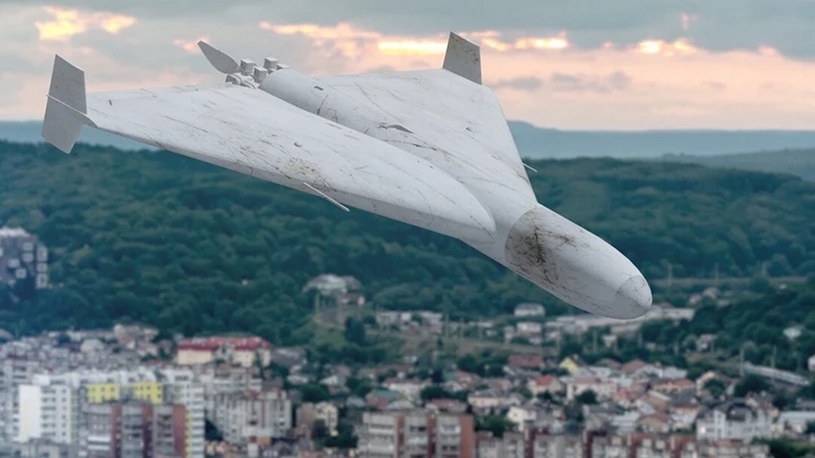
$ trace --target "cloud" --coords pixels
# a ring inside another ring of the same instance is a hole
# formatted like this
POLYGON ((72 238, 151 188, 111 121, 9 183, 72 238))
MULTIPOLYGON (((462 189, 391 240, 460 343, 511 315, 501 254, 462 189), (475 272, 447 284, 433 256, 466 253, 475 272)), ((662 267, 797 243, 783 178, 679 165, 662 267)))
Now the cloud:
POLYGON ((529 92, 534 92, 541 88, 544 84, 544 80, 540 78, 528 76, 501 80, 488 85, 496 90, 501 89, 510 89, 529 92))
POLYGON ((332 26, 323 26, 308 23, 298 24, 274 24, 267 21, 262 21, 257 25, 260 29, 272 32, 279 35, 298 35, 311 40, 313 46, 319 48, 333 48, 343 53, 345 57, 357 58, 364 52, 377 51, 384 54, 404 55, 443 54, 446 49, 447 42, 443 36, 418 39, 388 35, 378 32, 361 29, 348 23, 342 23, 332 26))
MULTIPOLYGON (((594 0, 515 0, 510 4, 484 0, 461 2, 430 0, 413 0, 409 2, 377 2, 374 9, 370 0, 302 0, 276 3, 270 9, 268 0, 244 0, 240 2, 226 2, 222 0, 148 0, 112 2, 108 0, 48 0, 51 5, 90 11, 111 11, 148 20, 165 19, 179 26, 188 21, 209 23, 195 34, 205 34, 239 20, 256 22, 258 17, 282 24, 312 23, 327 26, 340 23, 349 23, 364 29, 385 31, 393 35, 432 35, 451 30, 499 30, 506 33, 533 36, 549 36, 563 30, 569 31, 571 45, 579 47, 598 47, 607 40, 625 46, 633 45, 647 37, 669 41, 685 35, 700 47, 718 51, 754 49, 762 45, 771 46, 790 56, 815 58, 815 41, 801 38, 815 35, 815 3, 810 0, 691 0, 675 1, 629 0, 600 1, 594 0)), ((21 0, 4 0, 18 7, 35 3, 21 0)))
POLYGON ((377 43, 384 37, 382 33, 360 29, 348 23, 341 23, 331 26, 323 26, 309 23, 293 24, 274 24, 268 21, 260 21, 257 26, 262 30, 271 32, 278 35, 303 37, 311 41, 312 46, 334 53, 341 53, 345 58, 355 59, 360 57, 364 52, 368 52, 375 48, 377 43))
POLYGON ((663 40, 644 40, 637 43, 636 48, 640 53, 650 55, 661 55, 666 57, 670 57, 678 55, 691 55, 699 50, 690 43, 688 39, 684 38, 680 38, 670 42, 663 40))
POLYGON ((447 46, 447 42, 443 40, 423 40, 401 39, 388 39, 377 42, 377 47, 378 51, 385 54, 407 54, 411 55, 432 54, 443 54, 447 46))
POLYGON ((614 72, 603 76, 580 74, 569 74, 556 72, 551 75, 549 82, 554 91, 580 92, 585 91, 603 93, 626 90, 631 84, 632 80, 630 76, 623 72, 619 71, 614 72))
POLYGON ((699 16, 696 14, 691 14, 684 12, 680 15, 680 23, 683 31, 688 31, 690 28, 693 22, 699 19, 699 16))
POLYGON ((707 81, 703 83, 703 86, 709 89, 716 91, 724 91, 727 89, 727 85, 721 82, 715 81, 707 81))
POLYGON ((815 33, 815 1, 734 0, 666 2, 647 0, 589 1, 519 0, 510 7, 481 0, 460 4, 427 0, 383 3, 371 9, 369 0, 299 1, 278 3, 270 10, 267 0, 249 0, 239 3, 210 0, 115 2, 107 0, 49 0, 53 12, 45 11, 38 2, 0 1, 0 82, 17 96, 3 97, 0 119, 40 118, 54 54, 58 53, 86 70, 89 91, 109 90, 222 81, 196 49, 197 37, 209 37, 214 45, 236 57, 257 60, 270 55, 314 77, 388 70, 402 71, 441 67, 448 31, 453 29, 481 45, 484 78, 497 92, 507 117, 560 128, 634 129, 639 128, 800 128, 815 127, 815 63, 808 56, 815 56, 815 43, 801 38, 815 33))
MULTIPOLYGON (((447 34, 439 34, 423 37, 388 34, 362 29, 349 23, 342 23, 332 26, 324 26, 310 23, 294 24, 274 24, 268 21, 262 21, 257 25, 260 29, 280 35, 297 35, 310 39, 314 47, 339 51, 347 58, 356 59, 366 53, 375 51, 383 54, 396 55, 441 55, 447 50, 447 34)), ((496 30, 462 32, 461 35, 487 49, 497 52, 506 52, 518 50, 562 50, 568 48, 570 44, 565 32, 550 36, 525 36, 511 39, 496 30)))
POLYGON ((617 71, 610 74, 605 78, 610 88, 617 90, 625 90, 630 86, 631 82, 631 77, 627 74, 621 71, 617 71))
POLYGON ((559 35, 552 37, 527 37, 516 40, 514 47, 516 49, 539 49, 560 50, 568 48, 571 45, 566 37, 565 31, 559 35))
POLYGON ((42 10, 51 16, 51 20, 43 21, 36 21, 34 24, 39 33, 39 40, 44 41, 66 41, 77 35, 83 34, 89 30, 96 29, 112 34, 117 34, 122 30, 132 26, 136 23, 136 17, 107 12, 99 12, 83 13, 76 9, 65 9, 46 5, 42 10))
POLYGON ((186 52, 190 54, 196 54, 196 55, 200 53, 200 49, 197 42, 201 41, 210 42, 209 38, 206 36, 202 36, 196 39, 186 39, 178 38, 173 40, 173 44, 186 52))

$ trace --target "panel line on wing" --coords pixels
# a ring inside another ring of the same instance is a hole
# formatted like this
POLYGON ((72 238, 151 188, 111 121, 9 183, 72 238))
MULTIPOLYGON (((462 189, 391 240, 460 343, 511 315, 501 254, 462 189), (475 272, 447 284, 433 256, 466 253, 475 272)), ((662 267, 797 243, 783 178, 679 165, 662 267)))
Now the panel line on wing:
POLYGON ((303 182, 303 185, 307 187, 307 188, 334 205, 338 207, 346 212, 350 212, 350 209, 344 205, 313 186, 307 182, 303 182))

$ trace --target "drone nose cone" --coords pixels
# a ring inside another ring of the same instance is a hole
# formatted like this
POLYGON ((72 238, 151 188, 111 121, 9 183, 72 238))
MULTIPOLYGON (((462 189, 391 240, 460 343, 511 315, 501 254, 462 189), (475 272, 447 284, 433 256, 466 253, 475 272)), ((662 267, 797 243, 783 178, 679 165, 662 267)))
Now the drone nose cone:
POLYGON ((651 289, 640 271, 621 253, 603 240, 547 208, 539 205, 525 213, 512 227, 505 246, 504 261, 510 268, 566 302, 589 312, 616 319, 632 319, 645 314, 650 308, 652 301, 651 289))
POLYGON ((617 291, 615 297, 613 309, 617 314, 616 318, 628 319, 638 317, 646 313, 652 304, 652 294, 649 286, 645 278, 641 275, 634 275, 624 281, 617 291))

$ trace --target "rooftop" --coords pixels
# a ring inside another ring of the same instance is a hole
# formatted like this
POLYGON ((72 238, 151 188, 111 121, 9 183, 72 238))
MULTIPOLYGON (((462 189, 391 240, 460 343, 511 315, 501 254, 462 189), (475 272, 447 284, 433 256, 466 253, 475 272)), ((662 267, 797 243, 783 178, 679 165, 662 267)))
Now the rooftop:
POLYGON ((178 345, 178 350, 213 351, 225 346, 230 346, 237 350, 252 351, 260 349, 270 349, 271 345, 264 339, 257 337, 208 337, 206 338, 195 338, 182 340, 178 345))
POLYGON ((22 228, 0 227, 0 238, 23 237, 31 236, 31 235, 22 228))

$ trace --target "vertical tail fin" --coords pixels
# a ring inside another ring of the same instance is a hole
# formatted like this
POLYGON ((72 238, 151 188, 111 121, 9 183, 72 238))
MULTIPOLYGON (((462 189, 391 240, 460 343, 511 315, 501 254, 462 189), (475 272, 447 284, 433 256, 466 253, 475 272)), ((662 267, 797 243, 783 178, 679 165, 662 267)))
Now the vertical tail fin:
POLYGON ((482 84, 480 48, 479 46, 452 32, 451 31, 444 61, 443 68, 477 84, 482 84))
POLYGON ((87 115, 84 72, 57 55, 55 59, 43 125, 42 135, 45 140, 63 152, 70 153, 84 125, 95 126, 87 115))

